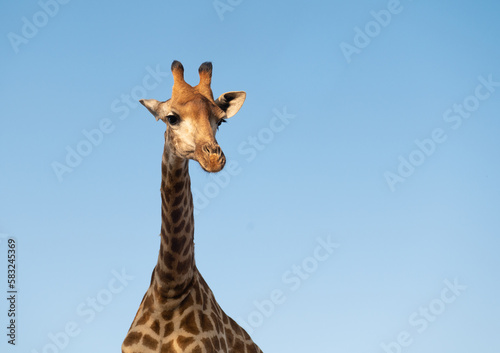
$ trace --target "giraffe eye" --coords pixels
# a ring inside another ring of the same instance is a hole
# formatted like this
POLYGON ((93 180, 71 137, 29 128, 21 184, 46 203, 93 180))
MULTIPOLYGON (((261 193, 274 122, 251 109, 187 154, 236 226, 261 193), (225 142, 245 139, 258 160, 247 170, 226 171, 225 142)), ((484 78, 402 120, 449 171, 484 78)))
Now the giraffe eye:
POLYGON ((227 122, 226 119, 220 119, 218 122, 218 128, 222 123, 226 123, 227 122))
POLYGON ((169 115, 166 116, 167 120, 170 125, 176 125, 178 124, 180 120, 178 116, 173 114, 169 115))

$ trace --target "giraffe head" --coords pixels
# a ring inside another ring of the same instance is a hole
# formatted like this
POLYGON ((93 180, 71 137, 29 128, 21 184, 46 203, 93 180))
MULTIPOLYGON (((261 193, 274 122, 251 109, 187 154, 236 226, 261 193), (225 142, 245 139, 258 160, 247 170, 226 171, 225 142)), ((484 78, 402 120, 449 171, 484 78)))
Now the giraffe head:
POLYGON ((241 91, 226 92, 214 101, 211 87, 212 65, 209 61, 204 63, 199 67, 200 83, 193 87, 184 81, 184 68, 180 62, 174 61, 171 66, 174 82, 171 98, 163 102, 152 99, 143 99, 139 101, 155 116, 156 120, 163 120, 167 126, 165 137, 166 141, 169 145, 170 151, 178 157, 197 161, 206 172, 218 172, 225 166, 225 157, 215 137, 219 125, 227 119, 236 114, 241 107, 247 94, 241 91))

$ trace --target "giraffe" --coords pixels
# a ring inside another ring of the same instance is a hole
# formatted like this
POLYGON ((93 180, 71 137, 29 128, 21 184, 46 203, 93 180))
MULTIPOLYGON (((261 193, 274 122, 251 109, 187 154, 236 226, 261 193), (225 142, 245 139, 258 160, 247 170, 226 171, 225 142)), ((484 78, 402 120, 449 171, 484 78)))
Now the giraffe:
POLYGON ((218 172, 225 166, 225 157, 214 136, 220 124, 237 113, 246 98, 246 93, 242 91, 226 92, 214 101, 211 88, 212 64, 206 61, 199 68, 200 83, 193 87, 184 81, 184 68, 180 62, 173 61, 171 68, 174 81, 171 98, 163 102, 152 99, 139 100, 157 120, 166 122, 165 142, 162 160, 161 199, 161 240, 158 260, 152 274, 150 285, 144 296, 134 319, 122 345, 122 353, 176 353, 180 352, 203 353, 227 352, 234 353, 263 353, 244 330, 221 309, 209 287, 196 267, 194 255, 194 227, 193 206, 188 165, 190 159, 197 161, 206 172, 218 172))

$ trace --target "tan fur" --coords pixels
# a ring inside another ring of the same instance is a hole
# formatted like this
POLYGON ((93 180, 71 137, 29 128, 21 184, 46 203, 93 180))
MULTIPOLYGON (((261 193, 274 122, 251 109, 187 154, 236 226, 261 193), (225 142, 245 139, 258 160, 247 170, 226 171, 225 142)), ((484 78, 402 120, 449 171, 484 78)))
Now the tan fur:
POLYGON ((174 82, 172 98, 164 102, 140 100, 155 117, 167 123, 162 166, 161 198, 162 206, 161 244, 157 264, 152 274, 150 286, 144 297, 122 346, 122 353, 178 353, 182 352, 201 353, 229 352, 234 353, 261 353, 260 349, 243 329, 220 308, 213 294, 196 267, 194 257, 194 228, 193 205, 188 168, 188 159, 197 160, 205 171, 216 172, 224 168, 225 158, 215 138, 217 127, 221 119, 229 118, 239 110, 245 98, 245 92, 228 92, 214 101, 211 89, 211 64, 205 63, 200 66, 200 84, 194 87, 186 83, 183 77, 184 70, 180 62, 173 62, 172 67, 174 82), (175 115, 177 123, 172 123, 168 116, 175 115))

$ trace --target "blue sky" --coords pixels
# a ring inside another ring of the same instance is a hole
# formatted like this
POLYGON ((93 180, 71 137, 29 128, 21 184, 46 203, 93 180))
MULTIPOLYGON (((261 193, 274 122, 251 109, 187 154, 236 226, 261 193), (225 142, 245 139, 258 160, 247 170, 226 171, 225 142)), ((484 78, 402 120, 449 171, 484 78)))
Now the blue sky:
MULTIPOLYGON (((196 263, 225 311, 248 329, 264 352, 498 352, 499 230, 500 41, 499 4, 493 1, 348 1, 271 3, 263 1, 194 1, 96 2, 44 0, 2 4, 0 31, 2 105, 0 109, 0 261, 7 267, 7 239, 17 239, 17 347, 13 348, 2 333, 1 352, 118 352, 150 279, 159 248, 160 212, 160 164, 165 127, 136 102, 139 98, 169 99, 171 89, 170 63, 175 59, 184 63, 186 80, 196 85, 198 66, 205 61, 214 62, 213 89, 215 96, 230 90, 246 90, 248 98, 240 112, 220 128, 217 138, 229 162, 219 175, 208 175, 193 163, 190 168, 196 209, 196 263)), ((7 302, 0 302, 1 327, 7 327, 7 302)), ((6 270, 2 270, 2 292, 6 294, 6 270)))

